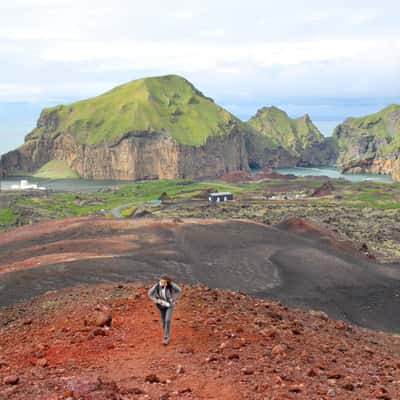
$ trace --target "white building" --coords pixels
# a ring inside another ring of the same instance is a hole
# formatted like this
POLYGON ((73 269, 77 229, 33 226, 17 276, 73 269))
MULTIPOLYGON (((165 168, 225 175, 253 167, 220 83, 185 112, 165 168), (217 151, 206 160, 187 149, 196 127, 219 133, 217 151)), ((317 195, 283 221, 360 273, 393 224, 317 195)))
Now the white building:
POLYGON ((219 192, 215 193, 210 193, 208 198, 210 202, 217 202, 233 200, 233 194, 229 192, 219 192))
POLYGON ((30 184, 27 180, 22 180, 18 183, 20 184, 15 184, 11 185, 11 190, 46 190, 46 187, 40 186, 37 184, 33 184, 35 183, 30 184))

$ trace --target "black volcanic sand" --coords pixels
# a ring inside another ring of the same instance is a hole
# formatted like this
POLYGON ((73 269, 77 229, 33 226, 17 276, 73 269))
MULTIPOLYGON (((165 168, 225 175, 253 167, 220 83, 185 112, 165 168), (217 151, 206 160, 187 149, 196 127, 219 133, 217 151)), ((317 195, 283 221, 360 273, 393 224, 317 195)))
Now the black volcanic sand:
POLYGON ((331 317, 369 328, 396 332, 400 332, 400 265, 382 265, 370 261, 356 253, 344 252, 317 235, 297 235, 284 230, 246 221, 187 220, 180 222, 168 220, 128 221, 117 222, 103 219, 101 227, 96 226, 98 219, 81 219, 82 224, 72 224, 68 231, 39 233, 35 236, 16 235, 11 242, 2 244, 0 235, 0 254, 3 265, 24 258, 16 251, 38 244, 44 247, 35 249, 30 257, 46 254, 45 245, 60 241, 110 237, 133 244, 137 247, 115 254, 115 250, 99 258, 78 260, 36 266, 0 274, 0 306, 11 305, 49 291, 78 285, 112 281, 156 280, 161 273, 170 273, 177 281, 191 284, 200 283, 213 287, 241 290, 252 295, 277 299, 286 305, 309 309, 324 310, 331 317), (137 239, 130 239, 125 235, 132 235, 137 239))

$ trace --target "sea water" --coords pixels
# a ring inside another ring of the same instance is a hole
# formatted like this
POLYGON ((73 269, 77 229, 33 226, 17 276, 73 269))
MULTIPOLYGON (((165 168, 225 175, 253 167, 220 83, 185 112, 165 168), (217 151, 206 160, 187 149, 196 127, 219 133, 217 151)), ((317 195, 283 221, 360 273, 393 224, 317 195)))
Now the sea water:
POLYGON ((324 167, 303 167, 283 168, 279 168, 273 169, 277 172, 283 174, 292 174, 298 176, 327 176, 331 178, 342 178, 346 180, 355 182, 366 181, 370 181, 383 182, 388 183, 393 182, 390 175, 372 174, 345 174, 341 173, 340 169, 336 167, 331 167, 328 166, 324 167))
MULTIPOLYGON (((106 180, 69 179, 62 179, 50 180, 41 178, 29 177, 11 177, 0 180, 0 190, 10 190, 12 185, 20 183, 20 180, 25 179, 30 183, 35 183, 48 189, 56 191, 83 192, 95 192, 107 188, 114 188, 134 181, 106 180)), ((389 175, 367 174, 342 174, 339 168, 333 167, 296 167, 292 168, 276 168, 275 171, 282 174, 292 174, 298 176, 327 176, 331 178, 342 178, 347 180, 356 182, 363 181, 372 181, 389 183, 393 181, 389 175)), ((258 172, 254 170, 253 173, 258 172)))

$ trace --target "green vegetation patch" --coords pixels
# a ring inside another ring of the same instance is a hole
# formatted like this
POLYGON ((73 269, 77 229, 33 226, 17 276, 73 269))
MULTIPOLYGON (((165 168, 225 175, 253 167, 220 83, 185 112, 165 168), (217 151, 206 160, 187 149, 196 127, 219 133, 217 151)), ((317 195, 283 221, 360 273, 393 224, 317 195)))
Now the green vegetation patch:
POLYGON ((260 185, 255 183, 249 184, 233 184, 216 181, 197 181, 186 179, 178 179, 174 180, 158 180, 137 182, 123 185, 117 190, 110 192, 82 193, 62 192, 50 193, 49 196, 27 197, 19 197, 16 201, 16 207, 24 210, 29 209, 33 210, 36 214, 48 216, 50 218, 57 218, 86 215, 104 210, 110 210, 115 207, 125 204, 132 204, 131 208, 121 210, 121 215, 127 215, 136 206, 151 200, 157 200, 163 192, 167 193, 169 197, 176 199, 183 198, 190 198, 199 194, 206 189, 210 189, 218 191, 230 191, 237 194, 257 188, 260 185))
POLYGON ((386 209, 400 209, 400 191, 396 190, 396 186, 390 186, 386 186, 371 188, 358 186, 358 190, 349 190, 344 193, 343 201, 346 205, 361 208, 386 209))
POLYGON ((360 131, 368 131, 369 135, 384 137, 400 134, 400 105, 392 104, 377 112, 366 116, 354 118, 355 117, 348 118, 345 123, 360 131))
MULTIPOLYGON (((351 148, 358 145, 361 140, 363 143, 364 153, 362 158, 375 157, 375 156, 382 157, 397 155, 400 153, 400 105, 392 104, 375 113, 361 117, 356 118, 352 117, 347 119, 335 129, 334 136, 338 143, 342 154, 346 154, 351 148)), ((350 161, 348 156, 345 160, 350 161)))
POLYGON ((16 222, 17 218, 17 216, 16 216, 11 208, 2 208, 4 209, 0 209, 0 226, 7 226, 12 225, 16 222))
MULTIPOLYGON (((29 197, 18 197, 13 207, 14 213, 10 210, 5 212, 3 219, 7 216, 10 223, 14 222, 19 209, 25 213, 29 210, 41 219, 81 216, 97 212, 109 215, 109 210, 124 204, 130 205, 120 211, 123 216, 128 216, 138 207, 152 207, 147 202, 158 199, 165 191, 173 202, 185 204, 187 200, 195 198, 202 194, 204 199, 205 190, 210 190, 223 192, 228 191, 234 193, 236 200, 242 204, 249 204, 254 201, 260 201, 265 205, 275 203, 261 199, 269 193, 292 193, 305 192, 312 193, 315 188, 321 186, 321 180, 299 178, 295 180, 283 180, 277 179, 257 182, 241 183, 229 183, 217 180, 209 181, 197 181, 188 179, 160 180, 136 182, 125 184, 118 189, 108 192, 82 193, 59 192, 29 197)), ((353 183, 342 180, 333 180, 334 192, 331 196, 325 198, 305 199, 293 200, 297 204, 303 203, 315 208, 329 206, 335 207, 339 205, 357 208, 386 209, 400 209, 400 184, 385 184, 368 182, 353 183)), ((290 201, 283 201, 286 206, 290 201)), ((179 207, 175 210, 179 215, 179 207)), ((229 207, 228 203, 224 206, 229 207)))
POLYGON ((80 178, 79 174, 74 170, 70 168, 66 161, 58 160, 51 160, 40 168, 33 176, 40 178, 55 179, 76 179, 80 178))

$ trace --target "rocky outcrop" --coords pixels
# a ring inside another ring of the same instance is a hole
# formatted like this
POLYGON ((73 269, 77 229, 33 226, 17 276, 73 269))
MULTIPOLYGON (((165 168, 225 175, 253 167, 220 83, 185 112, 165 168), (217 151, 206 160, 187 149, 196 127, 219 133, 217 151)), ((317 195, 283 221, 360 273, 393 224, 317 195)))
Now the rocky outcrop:
POLYGON ((337 151, 336 142, 329 138, 325 138, 311 120, 308 114, 296 119, 290 118, 287 113, 273 106, 271 107, 263 107, 248 121, 249 125, 262 134, 265 139, 265 145, 262 145, 259 140, 255 142, 254 146, 248 146, 252 149, 250 159, 253 159, 256 164, 273 167, 279 166, 283 167, 335 165, 337 157, 337 151))
POLYGON ((368 173, 389 175, 393 175, 392 174, 395 168, 395 164, 399 164, 399 160, 395 159, 392 160, 388 159, 376 159, 372 157, 366 159, 356 160, 341 164, 341 169, 343 173, 354 173, 352 174, 368 173))
POLYGON ((61 134, 54 137, 43 136, 30 139, 20 148, 4 155, 1 160, 2 174, 6 176, 17 171, 34 172, 50 160, 63 160, 83 178, 90 179, 108 179, 131 180, 149 179, 213 177, 221 175, 232 170, 246 170, 248 166, 244 137, 238 129, 233 129, 229 135, 223 136, 210 136, 203 146, 192 146, 179 144, 167 132, 131 132, 111 144, 103 143, 96 145, 79 144, 72 134, 61 134))
POLYGON ((297 163, 297 166, 305 167, 320 166, 332 166, 336 165, 338 154, 338 149, 335 141, 331 137, 327 137, 322 139, 321 141, 317 141, 313 142, 307 147, 302 152, 300 157, 297 163))
POLYGON ((283 147, 271 144, 260 135, 251 134, 246 136, 246 147, 248 154, 249 167, 252 169, 260 169, 266 167, 272 168, 283 167, 294 167, 297 163, 297 158, 289 151, 283 147))
POLYGON ((393 163, 392 165, 392 169, 391 173, 392 175, 392 179, 397 182, 400 182, 400 159, 396 159, 393 163))
POLYGON ((371 173, 392 175, 393 180, 400 180, 398 170, 400 151, 400 105, 391 105, 376 113, 358 118, 349 118, 337 127, 334 132, 333 137, 339 148, 338 163, 344 173, 371 173))

